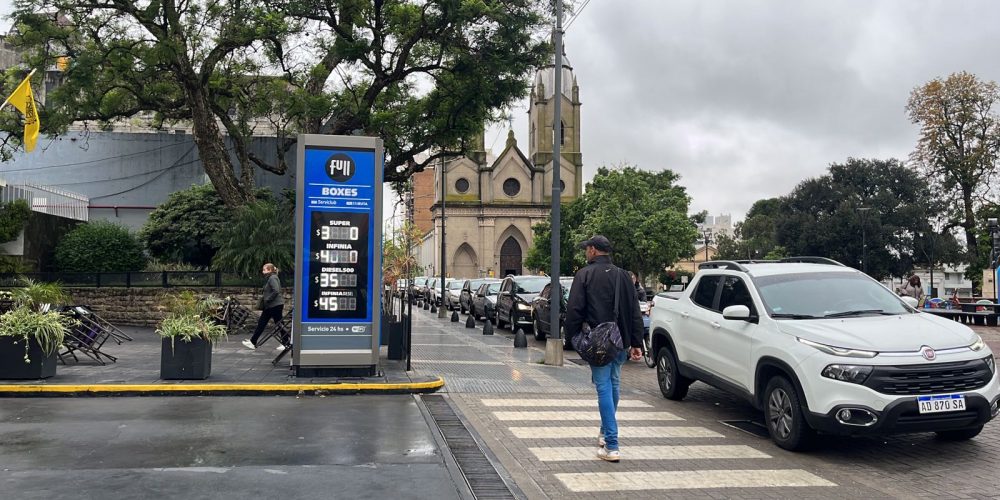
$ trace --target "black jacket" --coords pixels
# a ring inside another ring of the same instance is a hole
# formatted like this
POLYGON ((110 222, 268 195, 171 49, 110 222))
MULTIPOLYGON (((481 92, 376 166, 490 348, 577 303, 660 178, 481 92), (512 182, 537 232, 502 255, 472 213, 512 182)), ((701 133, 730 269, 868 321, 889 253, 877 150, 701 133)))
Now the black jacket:
POLYGON ((272 273, 268 275, 267 281, 263 289, 261 301, 262 309, 269 309, 283 304, 283 297, 280 282, 276 273, 272 273))
POLYGON ((614 302, 615 279, 619 280, 619 308, 617 322, 625 346, 642 347, 643 324, 634 285, 628 274, 612 264, 610 257, 602 255, 596 257, 576 273, 569 296, 564 326, 567 343, 582 331, 584 323, 592 328, 603 322, 615 321, 614 302))

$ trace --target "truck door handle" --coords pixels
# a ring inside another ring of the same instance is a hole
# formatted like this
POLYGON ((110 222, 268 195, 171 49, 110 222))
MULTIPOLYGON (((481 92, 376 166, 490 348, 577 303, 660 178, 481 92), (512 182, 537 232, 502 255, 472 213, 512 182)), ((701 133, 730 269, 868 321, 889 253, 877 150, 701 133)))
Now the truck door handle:
POLYGON ((684 311, 680 313, 683 318, 688 318, 690 316, 688 312, 684 311))
POLYGON ((722 325, 716 322, 711 322, 710 324, 713 328, 718 329, 720 329, 722 325))

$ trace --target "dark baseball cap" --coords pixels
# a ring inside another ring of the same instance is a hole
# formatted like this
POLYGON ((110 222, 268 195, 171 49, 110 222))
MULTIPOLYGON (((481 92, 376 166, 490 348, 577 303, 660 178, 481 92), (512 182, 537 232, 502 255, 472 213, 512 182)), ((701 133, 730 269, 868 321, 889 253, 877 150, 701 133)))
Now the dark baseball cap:
POLYGON ((581 249, 585 249, 588 247, 593 247, 598 250, 604 252, 612 252, 612 247, 611 242, 605 237, 601 235, 594 235, 589 239, 582 242, 578 245, 581 249))

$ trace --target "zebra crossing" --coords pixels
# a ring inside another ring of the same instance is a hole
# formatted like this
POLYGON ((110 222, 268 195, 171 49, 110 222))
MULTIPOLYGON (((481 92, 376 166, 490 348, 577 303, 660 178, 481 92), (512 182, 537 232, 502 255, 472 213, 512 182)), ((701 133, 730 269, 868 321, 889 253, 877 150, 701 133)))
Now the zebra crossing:
POLYGON ((600 420, 596 400, 560 398, 539 399, 490 397, 478 400, 497 423, 536 459, 547 466, 538 473, 551 474, 564 489, 574 493, 592 493, 655 490, 739 489, 805 487, 834 487, 835 483, 804 470, 776 466, 770 454, 750 446, 727 443, 724 435, 710 429, 691 425, 678 415, 658 409, 642 400, 624 399, 619 402, 618 421, 623 463, 640 470, 622 471, 620 467, 604 467, 596 455, 600 420), (720 469, 716 460, 739 465, 734 469, 720 469), (591 440, 594 445, 580 446, 582 440, 591 440), (591 472, 574 472, 590 468, 591 472))

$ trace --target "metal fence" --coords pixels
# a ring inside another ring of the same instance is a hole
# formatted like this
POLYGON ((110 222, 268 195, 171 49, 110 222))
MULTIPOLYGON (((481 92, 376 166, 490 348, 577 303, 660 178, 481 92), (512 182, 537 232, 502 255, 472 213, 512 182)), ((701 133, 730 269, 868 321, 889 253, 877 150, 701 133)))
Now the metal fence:
POLYGON ((89 214, 88 210, 89 200, 86 196, 52 187, 26 183, 18 184, 7 184, 0 180, 0 202, 10 202, 16 200, 23 200, 27 202, 32 210, 36 212, 49 214, 85 222, 89 221, 89 214))
MULTIPOLYGON (((66 287, 92 287, 161 288, 183 287, 187 288, 256 287, 262 286, 263 278, 248 278, 238 274, 219 271, 164 271, 158 272, 81 273, 50 272, 32 273, 0 273, 0 288, 8 288, 20 286, 22 277, 42 282, 57 282, 66 287)), ((289 279, 282 277, 282 286, 290 287, 295 284, 289 279)))

